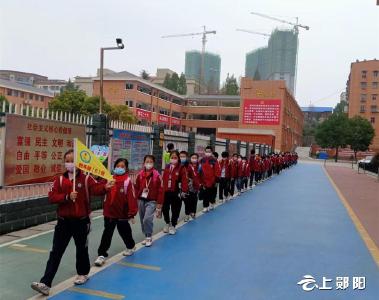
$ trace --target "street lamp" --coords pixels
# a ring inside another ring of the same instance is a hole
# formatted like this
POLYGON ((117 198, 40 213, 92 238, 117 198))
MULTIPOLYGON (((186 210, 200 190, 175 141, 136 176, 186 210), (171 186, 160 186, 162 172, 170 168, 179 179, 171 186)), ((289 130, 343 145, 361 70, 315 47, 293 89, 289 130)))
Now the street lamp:
POLYGON ((116 41, 117 47, 104 47, 100 48, 100 96, 99 113, 102 114, 103 100, 103 74, 104 54, 104 50, 119 50, 124 48, 124 45, 121 38, 116 38, 116 41))

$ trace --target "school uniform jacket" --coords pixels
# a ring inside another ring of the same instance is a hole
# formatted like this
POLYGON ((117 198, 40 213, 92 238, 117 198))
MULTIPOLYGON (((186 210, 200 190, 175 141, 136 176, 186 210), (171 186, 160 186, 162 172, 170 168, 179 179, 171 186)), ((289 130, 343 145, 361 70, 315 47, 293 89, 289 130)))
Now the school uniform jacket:
POLYGON ((194 192, 198 192, 200 188, 201 184, 200 179, 199 169, 199 165, 198 163, 194 164, 190 163, 186 166, 189 184, 189 191, 194 192))
POLYGON ((214 187, 215 184, 220 176, 220 167, 217 161, 214 157, 203 157, 200 161, 200 170, 201 182, 204 187, 209 188, 214 187))
POLYGON ((232 169, 232 165, 230 160, 228 159, 225 160, 223 159, 219 161, 220 171, 220 178, 221 176, 224 168, 225 170, 225 178, 229 179, 231 177, 232 169))
POLYGON ((232 158, 232 160, 230 160, 231 166, 231 178, 235 179, 236 178, 238 177, 239 164, 237 160, 235 162, 232 158))
POLYGON ((146 172, 146 170, 141 170, 138 174, 136 178, 135 189, 137 199, 141 199, 140 198, 144 189, 147 187, 149 191, 146 200, 149 201, 155 201, 159 204, 163 204, 164 199, 162 189, 162 179, 159 173, 156 169, 152 169, 150 172, 146 172))
POLYGON ((163 194, 166 192, 179 192, 179 182, 181 186, 181 190, 185 193, 189 192, 188 191, 188 181, 187 172, 186 168, 179 163, 174 166, 171 164, 166 165, 166 166, 163 173, 162 180, 162 190, 163 194), (171 174, 171 187, 168 186, 170 176, 171 174))

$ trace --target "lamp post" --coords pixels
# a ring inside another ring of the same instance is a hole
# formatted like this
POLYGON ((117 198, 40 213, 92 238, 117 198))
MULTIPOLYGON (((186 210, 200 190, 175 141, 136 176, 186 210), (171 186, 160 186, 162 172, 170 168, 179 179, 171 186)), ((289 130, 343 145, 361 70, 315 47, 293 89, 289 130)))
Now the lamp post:
POLYGON ((104 47, 100 48, 100 98, 99 109, 99 113, 102 114, 103 106, 103 75, 104 55, 104 51, 107 50, 119 50, 124 48, 124 45, 121 38, 116 38, 116 42, 117 46, 115 47, 104 47))

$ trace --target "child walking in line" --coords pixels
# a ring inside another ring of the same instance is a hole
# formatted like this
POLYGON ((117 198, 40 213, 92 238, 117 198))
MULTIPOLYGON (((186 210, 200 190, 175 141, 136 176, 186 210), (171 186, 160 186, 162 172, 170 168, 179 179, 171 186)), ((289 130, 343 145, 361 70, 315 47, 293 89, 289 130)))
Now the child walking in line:
POLYGON ((191 219, 189 218, 195 219, 197 210, 198 193, 200 188, 199 165, 198 161, 199 155, 196 153, 190 155, 190 161, 187 167, 188 182, 189 190, 188 197, 184 198, 185 208, 185 216, 184 221, 187 222, 191 219))
POLYGON ((231 173, 231 162, 229 159, 229 153, 225 151, 226 152, 222 152, 221 156, 222 158, 220 162, 219 163, 220 167, 220 171, 219 192, 219 197, 221 204, 224 200, 227 201, 229 200, 229 189, 231 173))

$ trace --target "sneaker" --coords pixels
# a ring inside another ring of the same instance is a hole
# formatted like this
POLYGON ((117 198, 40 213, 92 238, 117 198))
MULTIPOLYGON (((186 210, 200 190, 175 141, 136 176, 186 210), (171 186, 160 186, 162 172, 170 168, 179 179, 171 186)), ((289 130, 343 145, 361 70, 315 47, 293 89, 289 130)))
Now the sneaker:
POLYGON ((31 287, 34 290, 46 296, 48 296, 49 295, 50 287, 49 287, 43 283, 39 282, 32 282, 31 287))
POLYGON ((219 199, 219 203, 221 204, 225 201, 223 199, 219 199))
POLYGON ((210 208, 207 207, 203 208, 202 212, 205 213, 206 213, 210 210, 208 209, 210 208))
POLYGON ((241 194, 241 192, 237 192, 237 196, 240 196, 241 194))
POLYGON ((95 260, 94 264, 99 267, 105 264, 106 258, 104 256, 100 256, 95 260))
POLYGON ((214 210, 215 207, 214 204, 211 203, 208 209, 210 210, 214 210))
POLYGON ((77 285, 81 285, 87 282, 89 278, 88 275, 77 275, 74 281, 74 284, 77 285))
POLYGON ((190 215, 193 221, 194 220, 196 219, 196 214, 195 213, 191 213, 191 215, 190 215))
POLYGON ((123 252, 123 256, 129 256, 133 255, 133 254, 135 250, 135 248, 131 249, 127 249, 123 252))
POLYGON ((166 224, 163 229, 164 234, 165 233, 168 233, 169 231, 169 229, 170 225, 168 224, 166 224))
POLYGON ((145 240, 145 245, 146 247, 150 247, 152 244, 152 237, 147 237, 145 240))
POLYGON ((184 218, 184 222, 188 222, 190 220, 190 216, 188 215, 187 214, 184 218))
POLYGON ((142 245, 146 245, 147 236, 141 243, 142 245))
POLYGON ((169 234, 171 235, 175 235, 176 234, 176 230, 174 226, 170 226, 169 229, 169 234))

